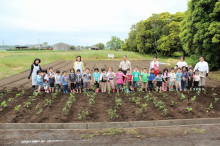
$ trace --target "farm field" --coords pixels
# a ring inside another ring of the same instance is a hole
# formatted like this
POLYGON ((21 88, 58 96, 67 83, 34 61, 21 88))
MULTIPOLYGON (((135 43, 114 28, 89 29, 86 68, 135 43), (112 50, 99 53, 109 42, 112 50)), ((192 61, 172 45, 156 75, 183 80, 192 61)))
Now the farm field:
MULTIPOLYGON (((97 122, 120 121, 136 121, 151 120, 174 119, 186 119, 219 117, 220 115, 219 99, 220 89, 220 83, 209 79, 207 81, 207 90, 199 92, 170 92, 156 93, 136 92, 128 94, 122 92, 118 95, 115 93, 98 93, 90 92, 90 94, 62 94, 64 93, 52 94, 43 93, 33 95, 31 88, 31 81, 27 79, 29 71, 26 71, 17 75, 1 80, 0 85, 1 89, 0 90, 1 95, 0 100, 2 110, 0 113, 1 118, 0 122, 3 123, 56 123, 81 122, 97 122)), ((117 71, 119 61, 84 61, 85 67, 89 67, 92 71, 94 67, 103 68, 113 67, 114 71, 117 71)), ((73 61, 57 61, 41 67, 46 68, 53 66, 55 70, 60 69, 61 71, 68 70, 72 67, 73 61)), ((140 61, 136 60, 131 62, 133 67, 136 66, 140 68, 149 67, 149 61, 140 61)), ((164 66, 160 66, 161 70, 164 66)))

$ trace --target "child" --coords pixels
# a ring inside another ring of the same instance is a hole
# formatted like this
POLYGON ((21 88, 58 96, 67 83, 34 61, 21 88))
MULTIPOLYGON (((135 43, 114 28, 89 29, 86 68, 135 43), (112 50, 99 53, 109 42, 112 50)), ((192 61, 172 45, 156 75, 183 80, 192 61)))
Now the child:
POLYGON ((94 81, 95 90, 98 90, 99 88, 100 75, 99 70, 100 69, 96 68, 95 67, 93 75, 94 81))
POLYGON ((38 88, 38 92, 40 92, 43 81, 41 70, 38 70, 37 73, 37 82, 38 88))
POLYGON ((141 75, 139 71, 138 72, 138 67, 136 66, 133 73, 132 74, 133 88, 135 88, 136 86, 138 92, 139 89, 139 80, 141 80, 141 75))
POLYGON ((156 87, 157 85, 157 89, 158 93, 160 91, 162 91, 162 83, 163 81, 166 82, 165 79, 164 79, 161 71, 159 71, 157 77, 156 76, 155 81, 157 81, 156 87))
POLYGON ((71 69, 70 70, 69 79, 70 83, 70 87, 71 93, 74 92, 75 92, 75 87, 76 77, 74 68, 73 68, 71 69))
POLYGON ((117 90, 118 94, 119 92, 120 86, 122 90, 123 86, 123 77, 125 76, 124 73, 123 73, 121 68, 119 68, 118 71, 118 73, 116 73, 117 83, 117 90))
POLYGON ((187 69, 184 65, 182 68, 182 78, 181 83, 182 91, 186 91, 186 82, 189 76, 187 70, 187 69))
POLYGON ((68 85, 69 79, 67 75, 67 72, 65 71, 64 70, 63 75, 61 79, 61 82, 63 86, 63 93, 68 93, 68 85))
POLYGON ((114 75, 113 68, 111 67, 109 67, 109 70, 107 74, 108 80, 107 84, 109 92, 111 89, 112 87, 113 92, 115 92, 114 79, 114 75))
POLYGON ((150 75, 148 77, 148 85, 149 91, 153 91, 154 89, 154 85, 153 84, 155 79, 154 68, 151 68, 150 73, 150 75))
POLYGON ((58 92, 62 91, 60 89, 61 86, 60 85, 61 81, 60 70, 57 70, 56 73, 55 77, 56 91, 56 92, 60 91, 58 92))
POLYGON ((102 92, 106 92, 106 88, 107 82, 106 84, 107 80, 107 77, 108 79, 106 72, 104 68, 101 69, 100 82, 101 90, 102 92))
POLYGON ((55 78, 55 73, 53 72, 53 68, 51 67, 50 66, 48 75, 49 79, 49 90, 51 93, 54 92, 54 88, 55 78))
POLYGON ((132 74, 130 73, 130 69, 127 69, 127 71, 124 81, 124 85, 125 83, 128 91, 131 90, 132 80, 132 74))
POLYGON ((170 76, 169 87, 169 91, 173 91, 174 86, 176 81, 176 74, 174 68, 171 68, 170 76))
POLYGON ((193 75, 194 84, 193 89, 194 91, 199 90, 199 85, 200 77, 199 72, 200 71, 196 70, 194 76, 193 75))
POLYGON ((88 68, 86 68, 86 70, 83 76, 83 84, 85 89, 87 93, 89 92, 91 79, 90 69, 88 68))
POLYGON ((147 70, 145 67, 142 73, 141 72, 142 84, 142 90, 143 88, 146 92, 147 90, 147 86, 149 73, 148 75, 147 70))
POLYGON ((192 91, 193 77, 193 69, 194 68, 190 67, 188 73, 189 76, 188 81, 188 87, 190 91, 192 91))
POLYGON ((162 83, 162 89, 165 93, 167 90, 167 84, 168 80, 170 77, 169 72, 168 74, 168 69, 166 68, 164 68, 163 73, 163 79, 164 79, 162 83))
POLYGON ((180 91, 182 91, 181 82, 182 75, 181 68, 178 68, 176 75, 176 90, 177 92, 179 87, 180 91))
POLYGON ((48 77, 47 70, 42 70, 43 74, 43 85, 46 93, 49 93, 48 86, 48 82, 49 78, 48 77))
POLYGON ((81 88, 82 84, 82 75, 80 69, 77 69, 76 78, 76 89, 78 94, 80 92, 81 94, 81 90, 82 86, 81 88))

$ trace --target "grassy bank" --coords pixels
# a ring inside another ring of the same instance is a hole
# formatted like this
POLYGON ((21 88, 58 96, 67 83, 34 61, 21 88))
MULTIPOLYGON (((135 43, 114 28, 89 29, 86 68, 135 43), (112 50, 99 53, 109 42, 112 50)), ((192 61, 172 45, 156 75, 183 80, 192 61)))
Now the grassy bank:
MULTIPOLYGON (((99 50, 94 51, 88 50, 84 50, 82 51, 73 51, 69 52, 59 51, 0 51, 0 78, 2 78, 10 76, 21 72, 25 70, 30 68, 30 66, 35 58, 40 58, 42 61, 41 65, 47 64, 53 62, 57 60, 75 60, 76 56, 81 55, 83 60, 108 60, 107 55, 110 54, 114 54, 115 56, 115 60, 121 60, 121 59, 123 55, 127 55, 129 60, 152 60, 153 56, 154 55, 145 55, 133 52, 124 51, 104 50, 99 50)), ((169 63, 173 66, 174 66, 179 59, 178 58, 158 57, 158 61, 169 63)), ((186 58, 186 62, 187 61, 190 66, 194 61, 189 58, 186 58)))

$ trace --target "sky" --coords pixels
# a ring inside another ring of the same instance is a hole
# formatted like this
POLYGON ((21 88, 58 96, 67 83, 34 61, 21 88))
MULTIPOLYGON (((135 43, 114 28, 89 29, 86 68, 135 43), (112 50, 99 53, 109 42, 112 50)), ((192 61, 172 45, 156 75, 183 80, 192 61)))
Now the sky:
POLYGON ((51 45, 61 42, 78 46, 90 46, 100 42, 104 44, 111 39, 111 36, 115 36, 119 37, 123 40, 128 37, 131 25, 148 18, 154 13, 169 12, 173 14, 177 12, 183 12, 187 10, 187 4, 188 0, 76 0, 4 0, 0 0, 0 45, 4 44, 5 45, 28 45, 47 42, 51 45))

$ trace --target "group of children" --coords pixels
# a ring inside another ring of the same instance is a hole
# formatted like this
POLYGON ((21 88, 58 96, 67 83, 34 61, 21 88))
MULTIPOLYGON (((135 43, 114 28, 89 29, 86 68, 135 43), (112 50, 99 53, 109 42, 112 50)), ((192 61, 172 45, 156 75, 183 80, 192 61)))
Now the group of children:
POLYGON ((52 67, 49 68, 49 73, 47 73, 47 70, 37 70, 37 78, 38 92, 40 92, 42 85, 46 93, 57 91, 61 92, 61 85, 63 88, 63 92, 67 94, 70 86, 70 92, 74 92, 81 93, 83 88, 88 93, 90 89, 90 83, 93 82, 94 86, 96 92, 99 92, 99 88, 102 92, 106 92, 107 89, 114 92, 117 90, 118 93, 124 86, 127 92, 134 90, 134 89, 139 90, 139 83, 142 82, 142 86, 141 90, 150 91, 154 91, 154 83, 156 82, 157 91, 173 91, 174 89, 182 91, 186 91, 186 84, 188 80, 188 87, 191 91, 194 90, 198 90, 198 86, 200 77, 197 70, 194 74, 191 67, 188 72, 186 67, 178 68, 177 71, 172 67, 170 74, 167 68, 163 69, 163 74, 160 70, 156 76, 154 72, 155 70, 153 67, 150 71, 148 74, 146 68, 140 71, 139 71, 137 66, 132 73, 129 68, 125 74, 123 73, 121 68, 119 68, 117 73, 113 73, 113 68, 109 67, 108 72, 103 68, 102 68, 100 73, 98 68, 94 69, 93 77, 93 81, 92 80, 89 67, 88 69, 87 67, 83 73, 78 68, 75 72, 74 68, 70 69, 69 76, 66 71, 63 71, 62 76, 59 70, 57 70, 54 72, 52 67), (114 81, 115 77, 117 85, 115 89, 114 81))

